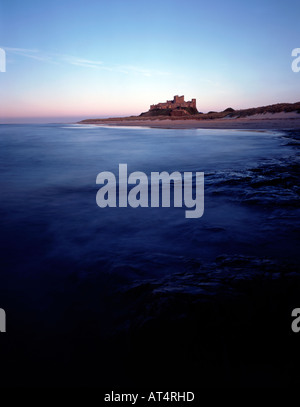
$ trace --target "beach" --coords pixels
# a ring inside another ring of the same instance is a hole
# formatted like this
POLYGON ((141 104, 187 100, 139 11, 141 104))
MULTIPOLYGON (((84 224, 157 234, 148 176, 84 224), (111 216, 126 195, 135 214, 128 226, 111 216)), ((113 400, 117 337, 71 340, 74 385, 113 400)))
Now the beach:
POLYGON ((186 129, 198 128, 201 129, 244 129, 262 130, 266 129, 273 130, 286 129, 284 130, 295 129, 300 129, 300 114, 295 112, 288 113, 280 112, 281 113, 254 114, 256 115, 240 118, 206 119, 201 120, 189 118, 184 119, 178 118, 167 118, 163 117, 153 118, 144 118, 134 117, 103 119, 92 119, 84 120, 81 124, 92 124, 106 126, 142 126, 153 128, 186 129))

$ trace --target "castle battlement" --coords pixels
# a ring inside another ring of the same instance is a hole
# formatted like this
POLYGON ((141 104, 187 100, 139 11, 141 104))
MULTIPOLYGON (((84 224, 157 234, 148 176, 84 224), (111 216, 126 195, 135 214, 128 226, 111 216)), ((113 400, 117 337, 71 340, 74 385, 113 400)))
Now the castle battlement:
POLYGON ((191 101, 184 101, 184 95, 180 96, 176 95, 173 100, 169 100, 164 103, 160 103, 156 104, 150 106, 150 110, 162 109, 166 109, 185 108, 192 108, 196 109, 196 99, 192 99, 191 101))

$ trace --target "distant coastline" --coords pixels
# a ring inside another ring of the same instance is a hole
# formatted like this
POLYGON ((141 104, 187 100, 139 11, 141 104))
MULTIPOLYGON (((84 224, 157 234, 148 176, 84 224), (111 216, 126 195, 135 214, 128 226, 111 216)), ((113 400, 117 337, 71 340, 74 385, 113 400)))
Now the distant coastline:
POLYGON ((300 129, 300 102, 295 103, 284 103, 247 109, 234 110, 230 108, 226 109, 222 112, 199 113, 191 115, 181 116, 175 116, 164 114, 159 114, 149 116, 144 113, 138 116, 121 117, 102 119, 88 119, 78 122, 78 124, 110 125, 117 126, 144 126, 154 128, 180 128, 184 129, 189 128, 234 129, 300 129))

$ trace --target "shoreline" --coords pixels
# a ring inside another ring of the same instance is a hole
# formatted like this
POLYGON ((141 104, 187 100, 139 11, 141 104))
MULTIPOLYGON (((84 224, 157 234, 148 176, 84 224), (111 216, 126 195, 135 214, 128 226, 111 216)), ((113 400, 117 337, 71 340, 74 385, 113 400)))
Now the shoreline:
POLYGON ((264 118, 261 117, 229 119, 218 119, 208 120, 186 119, 185 120, 179 119, 132 119, 128 118, 108 119, 96 119, 86 120, 76 123, 80 125, 88 125, 86 124, 101 126, 132 126, 167 129, 227 129, 250 130, 291 130, 300 129, 300 114, 299 117, 290 115, 287 117, 272 117, 268 116, 264 118))

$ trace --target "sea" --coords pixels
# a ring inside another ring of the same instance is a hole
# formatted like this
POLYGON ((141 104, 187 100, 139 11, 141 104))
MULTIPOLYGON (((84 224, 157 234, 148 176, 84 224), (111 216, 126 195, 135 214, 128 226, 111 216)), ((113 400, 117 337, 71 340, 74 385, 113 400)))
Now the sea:
MULTIPOLYGON (((244 367, 250 365, 250 359, 239 363, 235 352, 223 346, 232 341, 231 332, 237 333, 241 323, 245 335, 271 339, 260 325, 253 328, 255 318, 267 319, 272 311, 272 322, 281 313, 285 334, 290 336, 289 319, 294 303, 286 293, 299 274, 299 131, 269 131, 147 128, 143 127, 101 126, 70 124, 15 125, 0 125, 1 200, 0 204, 1 236, 0 307, 6 311, 7 332, 0 335, 4 364, 2 380, 10 385, 73 386, 130 385, 147 383, 180 382, 200 378, 208 383, 235 381, 264 380, 266 375, 244 367), (128 172, 141 171, 150 177, 151 172, 204 172, 204 215, 199 218, 185 218, 185 207, 112 207, 100 208, 96 202, 97 186, 96 179, 99 172, 108 171, 118 175, 119 164, 127 164, 128 172), (216 341, 216 335, 224 335, 226 339, 216 341), (278 308, 277 299, 288 308, 278 308), (157 370, 157 374, 150 375, 151 368, 157 370)), ((261 362, 270 378, 278 372, 283 355, 275 368, 271 357, 261 362)))

